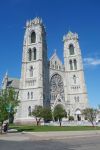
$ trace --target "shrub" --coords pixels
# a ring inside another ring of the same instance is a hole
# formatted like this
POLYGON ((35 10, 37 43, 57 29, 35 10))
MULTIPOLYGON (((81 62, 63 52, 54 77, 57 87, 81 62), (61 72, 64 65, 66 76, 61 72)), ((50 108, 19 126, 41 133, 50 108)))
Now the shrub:
POLYGON ((69 121, 73 121, 74 119, 74 117, 73 116, 69 116, 69 121))

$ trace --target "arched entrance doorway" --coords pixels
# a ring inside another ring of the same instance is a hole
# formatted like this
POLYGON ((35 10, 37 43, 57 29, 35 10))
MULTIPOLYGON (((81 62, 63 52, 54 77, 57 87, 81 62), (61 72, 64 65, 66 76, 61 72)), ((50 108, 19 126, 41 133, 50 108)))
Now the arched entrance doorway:
POLYGON ((77 109, 75 112, 76 117, 77 121, 81 121, 81 113, 80 109, 77 109))

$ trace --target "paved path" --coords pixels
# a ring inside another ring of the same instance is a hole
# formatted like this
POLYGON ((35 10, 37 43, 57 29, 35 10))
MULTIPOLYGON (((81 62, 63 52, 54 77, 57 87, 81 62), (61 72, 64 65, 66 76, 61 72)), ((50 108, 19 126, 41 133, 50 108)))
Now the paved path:
POLYGON ((48 140, 63 139, 77 138, 94 137, 100 137, 100 131, 98 130, 94 131, 61 131, 57 132, 59 131, 53 132, 30 132, 14 133, 9 133, 1 135, 0 136, 0 140, 16 141, 31 141, 29 140, 33 141, 44 140, 48 140))
POLYGON ((30 136, 26 134, 18 133, 6 133, 8 134, 4 134, 0 135, 0 140, 11 141, 26 141, 30 140, 30 136))
MULTIPOLYGON (((93 131, 62 131, 48 132, 28 132, 27 135, 28 134, 34 137, 45 140, 50 139, 62 139, 66 138, 79 137, 85 137, 96 136, 100 136, 100 130, 97 130, 93 131)), ((24 133, 27 134, 25 133, 27 132, 22 132, 24 133)))

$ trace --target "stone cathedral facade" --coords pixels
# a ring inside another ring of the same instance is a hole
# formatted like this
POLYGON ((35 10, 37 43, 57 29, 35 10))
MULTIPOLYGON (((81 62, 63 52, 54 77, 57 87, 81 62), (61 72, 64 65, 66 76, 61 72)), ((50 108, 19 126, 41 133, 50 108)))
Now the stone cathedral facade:
POLYGON ((17 113, 15 118, 15 122, 30 122, 34 119, 33 118, 29 116, 29 113, 34 109, 35 105, 50 106, 53 110, 56 105, 61 104, 63 108, 67 111, 67 113, 74 117, 75 120, 81 120, 82 118, 81 111, 87 107, 88 107, 88 103, 86 87, 84 77, 83 65, 82 61, 81 50, 79 44, 78 38, 78 34, 70 32, 68 32, 68 34, 63 36, 63 41, 64 47, 63 51, 64 65, 61 61, 57 55, 55 51, 51 58, 48 61, 47 54, 46 32, 42 21, 40 18, 36 18, 26 23, 26 28, 24 37, 23 48, 22 61, 21 78, 19 84, 19 95, 20 105, 18 108, 17 113))

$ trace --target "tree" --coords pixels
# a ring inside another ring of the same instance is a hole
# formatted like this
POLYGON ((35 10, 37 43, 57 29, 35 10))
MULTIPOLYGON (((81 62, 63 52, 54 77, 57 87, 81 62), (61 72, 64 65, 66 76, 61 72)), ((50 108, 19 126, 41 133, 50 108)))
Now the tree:
POLYGON ((1 91, 0 100, 0 115, 1 129, 1 133, 2 131, 2 126, 4 121, 9 119, 10 116, 13 115, 13 117, 16 112, 16 107, 17 107, 19 103, 18 99, 18 95, 17 94, 13 88, 8 88, 10 89, 6 89, 1 91))
POLYGON ((52 119, 52 112, 50 108, 51 107, 43 107, 43 111, 42 116, 45 122, 51 121, 52 119))
POLYGON ((3 124, 4 120, 7 120, 8 118, 8 113, 6 107, 7 103, 6 98, 4 101, 4 96, 7 96, 4 94, 2 98, 0 95, 0 119, 1 133, 2 133, 3 124))
POLYGON ((37 125, 38 126, 43 116, 43 107, 38 105, 37 104, 32 112, 32 115, 35 117, 37 125))
POLYGON ((67 114, 65 110, 62 106, 63 105, 57 104, 59 105, 55 106, 53 113, 53 115, 54 119, 59 120, 59 123, 61 127, 62 119, 63 117, 67 117, 67 114))
POLYGON ((18 92, 16 92, 13 88, 9 88, 8 91, 8 104, 9 118, 9 122, 12 123, 13 123, 14 117, 14 115, 17 111, 16 107, 18 106, 20 101, 18 99, 18 92))
POLYGON ((91 122, 92 126, 94 126, 94 122, 98 113, 97 109, 89 108, 85 108, 87 109, 84 109, 82 114, 83 114, 88 121, 91 122))

